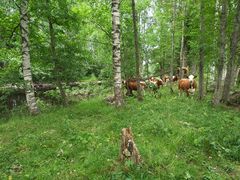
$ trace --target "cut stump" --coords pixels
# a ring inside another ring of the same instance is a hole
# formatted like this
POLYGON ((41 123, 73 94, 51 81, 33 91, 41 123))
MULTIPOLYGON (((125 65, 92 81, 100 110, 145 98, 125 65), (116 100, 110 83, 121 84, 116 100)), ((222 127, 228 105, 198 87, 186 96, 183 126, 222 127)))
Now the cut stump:
POLYGON ((124 128, 122 129, 121 140, 120 158, 121 161, 130 160, 136 164, 142 163, 141 162, 141 157, 138 150, 133 138, 133 136, 131 128, 130 127, 128 128, 124 128))

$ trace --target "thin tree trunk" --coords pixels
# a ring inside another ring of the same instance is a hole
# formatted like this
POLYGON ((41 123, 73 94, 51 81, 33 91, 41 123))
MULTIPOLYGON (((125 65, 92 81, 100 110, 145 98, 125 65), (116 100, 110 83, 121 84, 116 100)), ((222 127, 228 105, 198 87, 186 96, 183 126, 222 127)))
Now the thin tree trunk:
POLYGON ((123 102, 122 93, 121 86, 122 88, 121 71, 121 62, 120 43, 120 13, 119 8, 120 10, 120 4, 119 0, 112 0, 112 25, 113 51, 113 62, 114 80, 114 90, 115 106, 118 107, 122 106, 123 102))
POLYGON ((223 73, 225 57, 226 38, 227 17, 227 12, 228 2, 227 0, 223 0, 222 9, 220 17, 220 35, 219 39, 220 43, 220 56, 217 67, 217 80, 215 89, 213 97, 213 101, 212 99, 214 105, 218 105, 219 104, 222 97, 223 83, 223 73))
POLYGON ((240 32, 240 0, 238 0, 237 3, 236 14, 234 22, 234 27, 231 39, 230 50, 230 58, 228 62, 227 68, 227 72, 225 80, 223 92, 223 96, 222 98, 223 102, 227 102, 228 101, 231 88, 233 72, 236 61, 236 53, 239 40, 240 32))
POLYGON ((180 79, 184 78, 183 77, 183 72, 182 67, 184 67, 184 57, 183 59, 184 54, 183 56, 184 50, 184 20, 182 20, 182 32, 181 43, 180 58, 180 69, 179 74, 180 72, 179 76, 180 74, 180 79))
POLYGON ((197 66, 195 62, 193 62, 193 65, 192 63, 190 74, 195 75, 196 74, 197 66))
POLYGON ((200 45, 199 54, 200 58, 199 67, 199 99, 202 100, 204 96, 204 58, 205 54, 204 49, 204 35, 205 31, 204 16, 204 7, 205 9, 204 4, 205 6, 204 1, 205 0, 201 0, 200 5, 200 45))
POLYGON ((142 101, 143 99, 143 98, 140 86, 140 58, 139 47, 138 40, 137 19, 137 15, 135 5, 135 0, 132 0, 132 12, 133 20, 134 36, 135 51, 136 63, 136 69, 137 85, 137 92, 138 96, 137 96, 139 101, 142 101))
MULTIPOLYGON (((54 30, 52 18, 49 15, 48 19, 49 25, 50 41, 50 45, 51 53, 52 60, 54 64, 54 74, 56 78, 56 82, 59 89, 63 104, 66 106, 68 103, 64 88, 63 87, 60 77, 60 72, 59 72, 61 68, 60 69, 59 64, 56 53, 56 43, 54 30)), ((47 3, 49 3, 48 0, 47 1, 47 3)))
POLYGON ((235 68, 237 69, 236 70, 233 78, 233 86, 237 86, 238 84, 238 80, 240 73, 240 66, 239 66, 235 68))
POLYGON ((186 59, 185 48, 186 47, 185 42, 185 12, 186 14, 185 10, 186 12, 185 7, 186 9, 184 2, 182 2, 183 9, 183 13, 182 28, 182 32, 181 43, 180 58, 180 73, 179 71, 180 75, 179 73, 181 80, 184 76, 184 70, 182 68, 186 66, 186 61, 185 63, 186 59))
POLYGON ((170 90, 173 94, 172 82, 173 84, 173 64, 175 57, 175 25, 176 9, 176 0, 173 0, 173 5, 172 20, 172 57, 170 61, 170 90))
POLYGON ((21 1, 20 10, 20 26, 22 42, 22 57, 23 73, 25 84, 25 90, 27 103, 29 110, 32 115, 35 115, 39 113, 40 112, 37 106, 35 97, 33 84, 32 77, 30 60, 29 45, 29 40, 28 21, 28 15, 27 10, 28 4, 28 0, 23 0, 21 1))
POLYGON ((207 93, 208 92, 209 80, 209 66, 207 66, 206 79, 205 92, 207 93))
POLYGON ((146 66, 145 64, 146 68, 146 74, 148 78, 149 76, 149 62, 150 61, 146 60, 146 66))

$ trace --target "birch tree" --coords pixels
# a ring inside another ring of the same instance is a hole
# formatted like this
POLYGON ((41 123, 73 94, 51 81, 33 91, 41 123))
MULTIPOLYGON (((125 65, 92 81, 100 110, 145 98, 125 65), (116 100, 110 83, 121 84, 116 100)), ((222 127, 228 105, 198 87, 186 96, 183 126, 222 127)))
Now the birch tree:
POLYGON ((21 35, 22 43, 21 41, 22 53, 22 64, 23 74, 25 85, 25 91, 27 103, 29 110, 32 115, 35 115, 39 113, 39 110, 36 103, 36 100, 34 92, 34 88, 32 78, 31 65, 30 61, 29 44, 29 38, 28 21, 29 23, 28 14, 28 0, 22 0, 19 8, 20 12, 20 27, 21 35))
POLYGON ((120 43, 120 13, 119 9, 120 4, 119 0, 112 0, 112 34, 113 52, 113 62, 114 80, 114 95, 116 108, 122 105, 123 103, 122 93, 121 88, 122 84, 121 75, 121 62, 120 43))

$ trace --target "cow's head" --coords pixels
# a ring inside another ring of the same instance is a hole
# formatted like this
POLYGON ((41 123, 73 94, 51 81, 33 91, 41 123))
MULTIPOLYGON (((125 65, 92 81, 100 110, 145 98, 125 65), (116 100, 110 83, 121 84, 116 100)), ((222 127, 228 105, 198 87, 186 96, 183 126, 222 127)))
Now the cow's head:
POLYGON ((194 82, 194 78, 198 77, 194 75, 189 75, 188 78, 190 83, 190 87, 189 90, 188 90, 191 95, 193 95, 195 91, 194 82))
POLYGON ((188 78, 190 81, 194 81, 192 80, 198 76, 193 75, 189 75, 188 78))

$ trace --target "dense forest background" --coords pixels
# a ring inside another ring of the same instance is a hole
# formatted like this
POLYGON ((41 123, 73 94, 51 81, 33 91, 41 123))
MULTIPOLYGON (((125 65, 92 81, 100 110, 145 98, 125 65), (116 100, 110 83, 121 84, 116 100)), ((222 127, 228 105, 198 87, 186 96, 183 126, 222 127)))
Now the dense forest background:
MULTIPOLYGON (((188 67, 190 73, 198 76, 201 97, 208 91, 215 91, 213 103, 217 104, 222 100, 227 102, 230 91, 239 86, 239 14, 238 7, 239 1, 235 0, 229 1, 225 0, 201 1, 190 0, 182 1, 166 1, 144 0, 136 3, 137 15, 137 28, 139 33, 140 61, 139 67, 140 77, 145 78, 151 76, 157 76, 161 77, 166 74, 176 75, 178 67, 188 67), (223 97, 217 91, 224 88, 223 97)), ((64 84, 90 78, 108 81, 110 85, 113 79, 112 46, 112 28, 111 1, 106 0, 100 1, 90 1, 47 0, 36 2, 31 0, 27 6, 29 37, 29 45, 31 61, 32 81, 37 84, 52 83, 59 87, 62 100, 66 103, 64 84)), ((0 50, 1 76, 0 83, 2 87, 12 85, 22 86, 23 82, 22 51, 20 24, 21 1, 11 1, 3 0, 1 4, 1 20, 0 24, 1 34, 1 46, 0 50)), ((122 79, 126 79, 136 77, 136 58, 135 54, 132 12, 132 5, 130 1, 124 0, 120 2, 121 42, 122 79)), ((7 98, 1 96, 2 101, 7 98)))

